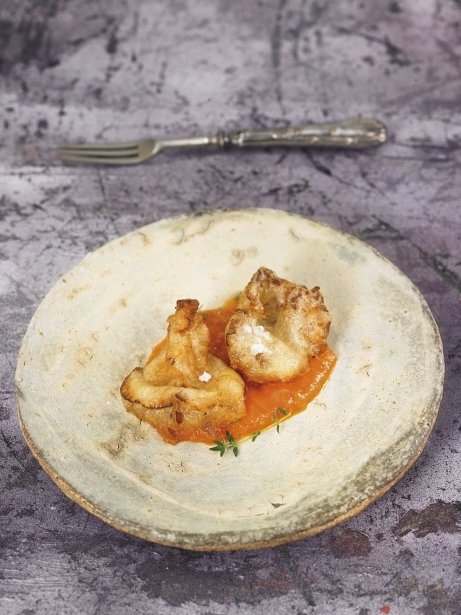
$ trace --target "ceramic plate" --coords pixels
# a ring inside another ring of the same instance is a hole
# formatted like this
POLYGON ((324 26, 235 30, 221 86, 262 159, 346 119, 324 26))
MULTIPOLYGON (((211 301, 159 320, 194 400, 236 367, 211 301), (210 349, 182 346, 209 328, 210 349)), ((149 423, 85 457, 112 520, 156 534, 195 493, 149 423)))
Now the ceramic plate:
POLYGON ((20 349, 16 377, 20 421, 25 438, 37 459, 66 495, 114 527, 158 543, 199 550, 226 550, 274 545, 318 533, 360 512, 400 479, 420 455, 434 423, 442 393, 443 357, 438 329, 421 294, 401 272, 375 250, 355 238, 319 223, 276 210, 219 211, 160 221, 111 242, 92 253, 57 282, 36 311, 20 349), (164 443, 153 428, 125 412, 118 390, 125 375, 147 358, 153 344, 164 336, 166 319, 178 298, 197 298, 206 309, 216 307, 243 288, 256 269, 263 264, 282 277, 311 287, 319 284, 333 319, 329 342, 338 357, 337 365, 319 396, 304 411, 252 442, 243 443, 238 457, 210 452, 205 444, 181 443, 175 446, 164 443))

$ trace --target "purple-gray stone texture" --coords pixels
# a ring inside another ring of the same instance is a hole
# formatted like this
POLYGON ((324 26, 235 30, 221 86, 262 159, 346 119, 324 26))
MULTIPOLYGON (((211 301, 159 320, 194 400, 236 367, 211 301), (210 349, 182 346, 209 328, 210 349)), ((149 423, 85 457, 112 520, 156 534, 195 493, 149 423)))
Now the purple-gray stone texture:
POLYGON ((256 0, 114 0, 105 3, 92 0, 18 0, 0 3, 0 253, 2 318, 0 440, 0 611, 1 615, 64 614, 303 614, 461 614, 461 424, 460 419, 461 299, 461 4, 460 0, 256 0), (56 279, 92 249, 139 226, 175 214, 244 206, 280 208, 308 216, 359 236, 377 248, 409 276, 424 294, 442 331, 447 365, 446 388, 437 423, 424 453, 409 474, 386 495, 354 519, 316 537, 266 550, 220 554, 199 554, 154 545, 115 531, 68 500, 40 468, 21 437, 16 414, 13 375, 20 342, 34 310, 56 279), (148 163, 130 168, 62 167, 53 157, 51 147, 60 142, 131 139, 150 135, 171 136, 360 116, 375 116, 387 122, 393 138, 385 146, 366 152, 275 150, 196 154, 167 153, 148 163))

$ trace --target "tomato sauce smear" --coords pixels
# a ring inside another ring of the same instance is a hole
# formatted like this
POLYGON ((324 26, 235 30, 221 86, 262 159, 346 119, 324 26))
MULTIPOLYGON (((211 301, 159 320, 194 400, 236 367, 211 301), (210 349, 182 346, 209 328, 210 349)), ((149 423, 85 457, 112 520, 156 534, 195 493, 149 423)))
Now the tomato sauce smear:
MULTIPOLYGON (((310 359, 308 369, 288 383, 282 381, 260 384, 246 382, 246 392, 245 397, 246 415, 238 421, 196 430, 179 435, 174 439, 171 434, 159 432, 163 439, 173 444, 182 441, 201 442, 211 444, 216 440, 226 440, 226 431, 230 432, 236 441, 244 439, 264 430, 285 419, 287 415, 292 416, 306 409, 307 404, 315 398, 328 380, 336 362, 336 354, 327 346, 318 356, 310 359)), ((237 304, 236 299, 230 299, 220 308, 201 311, 210 332, 210 352, 229 365, 229 361, 225 341, 225 328, 237 304)), ((153 350, 148 362, 157 354, 161 347, 162 341, 153 350)))

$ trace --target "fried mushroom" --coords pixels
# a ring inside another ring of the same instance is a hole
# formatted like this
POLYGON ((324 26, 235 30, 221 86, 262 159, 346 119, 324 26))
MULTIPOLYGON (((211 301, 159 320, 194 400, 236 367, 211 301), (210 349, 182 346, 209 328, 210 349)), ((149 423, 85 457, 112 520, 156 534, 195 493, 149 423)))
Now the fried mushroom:
POLYGON ((226 328, 226 343, 231 366, 242 374, 247 380, 260 383, 282 380, 289 381, 307 369, 309 358, 318 355, 326 345, 330 324, 330 316, 318 287, 309 289, 280 278, 270 269, 261 266, 254 274, 240 296, 237 307, 226 328))
POLYGON ((177 300, 176 313, 168 317, 168 329, 167 336, 156 355, 142 368, 136 368, 124 379, 120 390, 126 409, 140 418, 145 419, 157 428, 166 440, 176 441, 198 428, 206 429, 213 425, 234 421, 245 415, 244 395, 245 387, 241 376, 208 351, 210 336, 209 331, 198 310, 200 304, 194 299, 177 300))

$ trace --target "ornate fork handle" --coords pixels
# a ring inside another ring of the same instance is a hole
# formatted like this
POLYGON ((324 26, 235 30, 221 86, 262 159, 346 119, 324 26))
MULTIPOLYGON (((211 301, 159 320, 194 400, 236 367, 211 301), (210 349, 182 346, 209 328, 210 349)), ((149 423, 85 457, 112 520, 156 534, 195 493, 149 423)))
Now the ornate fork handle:
POLYGON ((335 122, 309 124, 302 126, 293 126, 279 129, 251 131, 243 131, 231 135, 232 144, 240 147, 267 146, 322 147, 355 148, 363 148, 376 146, 385 142, 388 136, 384 124, 374 119, 352 119, 335 122))
POLYGON ((381 121, 374 119, 350 119, 333 122, 315 123, 298 126, 250 131, 240 131, 233 133, 219 133, 210 137, 199 137, 171 139, 158 141, 159 149, 170 148, 203 148, 216 147, 229 148, 234 146, 243 148, 280 146, 289 147, 312 147, 358 149, 372 147, 382 144, 388 139, 388 133, 386 127, 381 121))

